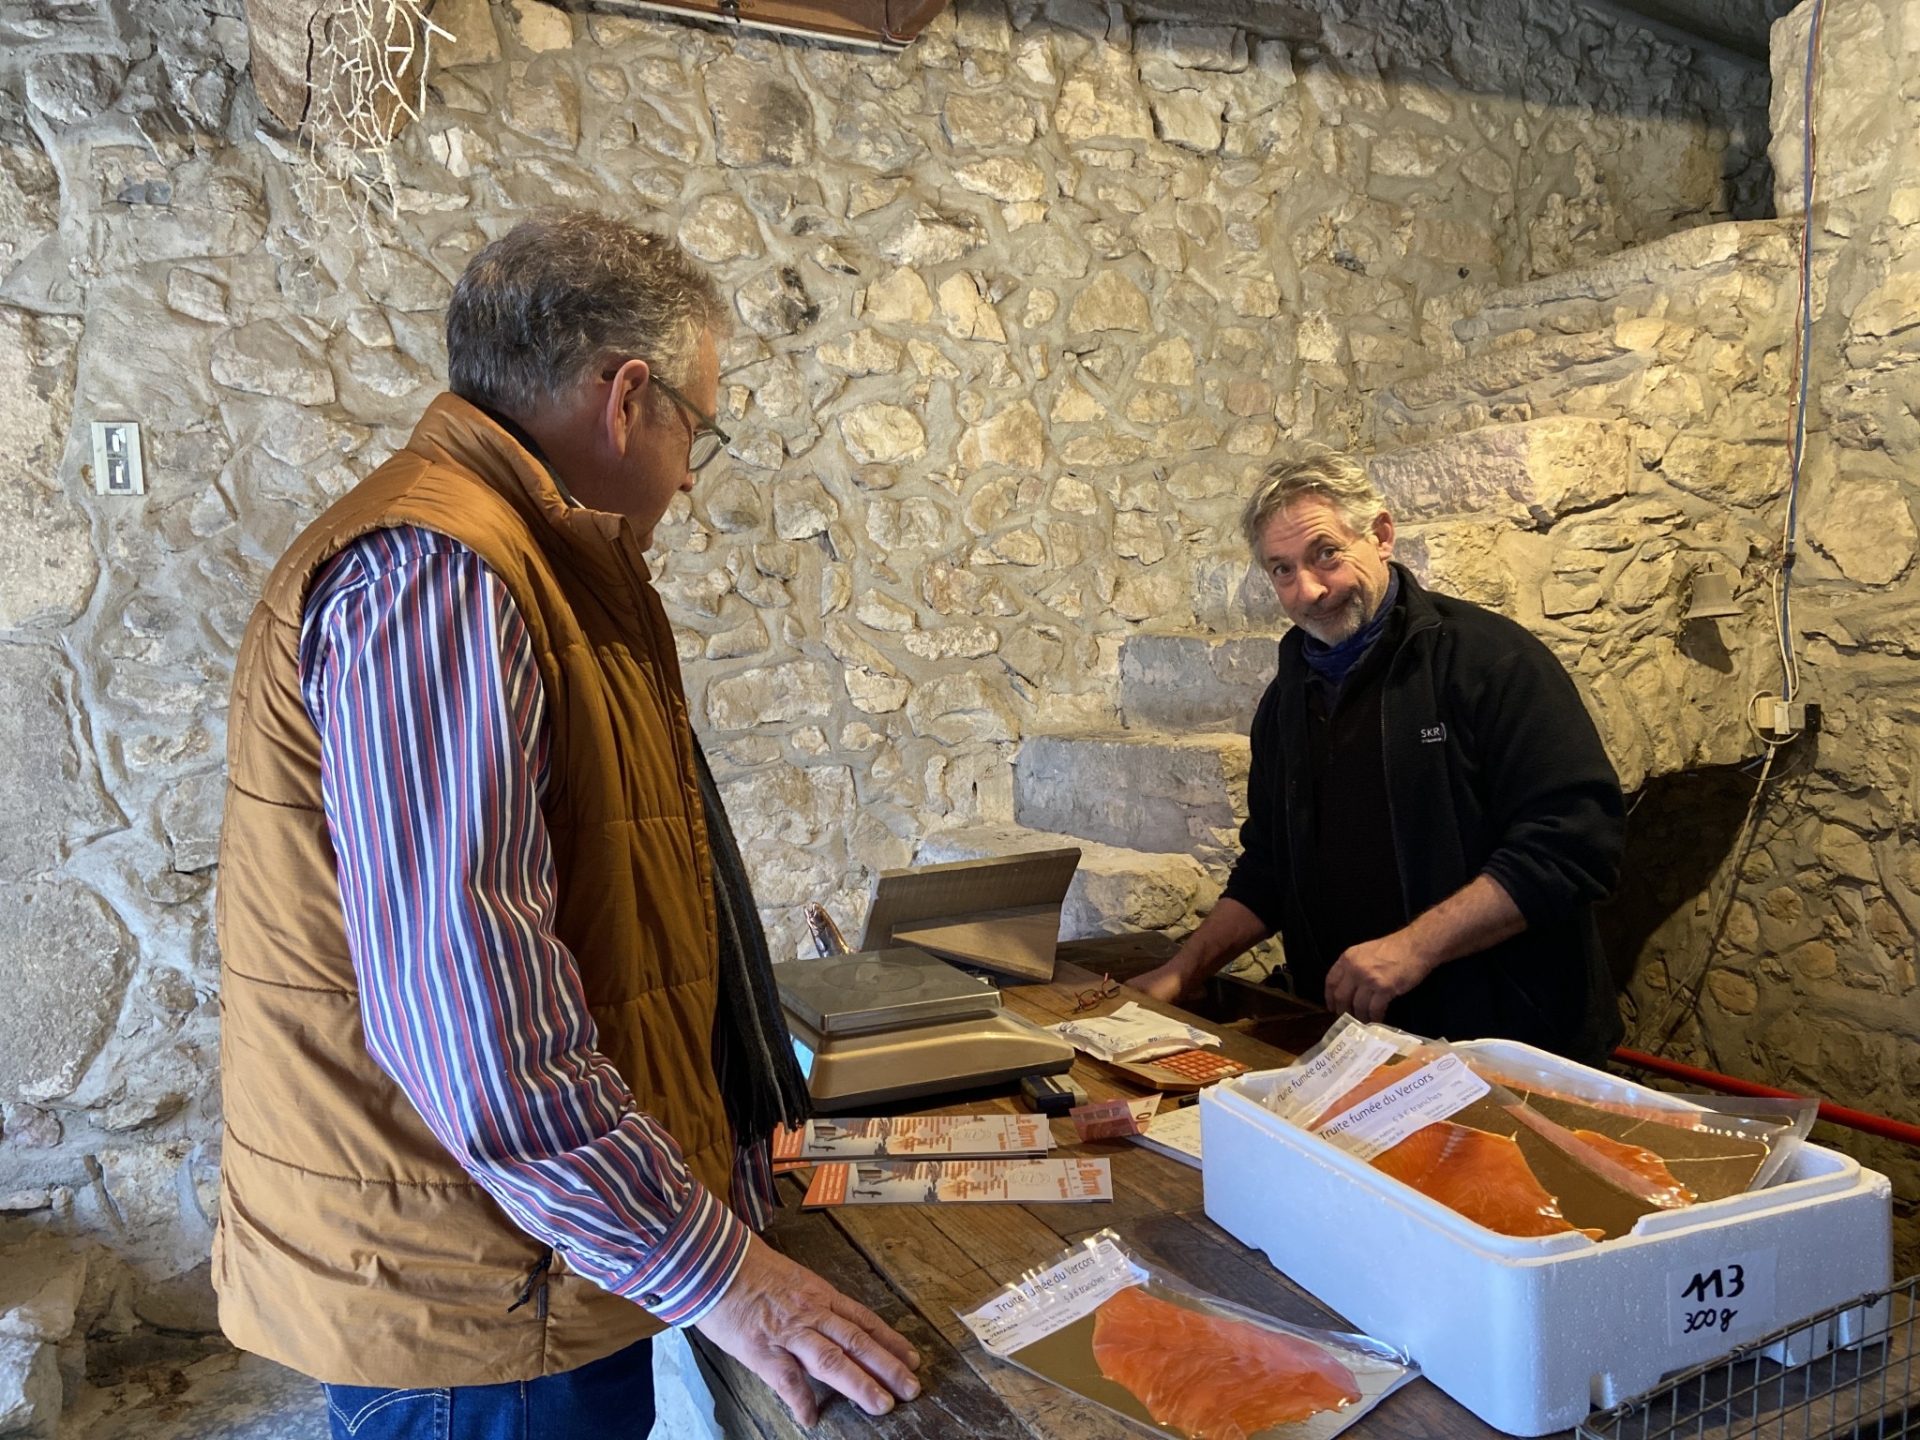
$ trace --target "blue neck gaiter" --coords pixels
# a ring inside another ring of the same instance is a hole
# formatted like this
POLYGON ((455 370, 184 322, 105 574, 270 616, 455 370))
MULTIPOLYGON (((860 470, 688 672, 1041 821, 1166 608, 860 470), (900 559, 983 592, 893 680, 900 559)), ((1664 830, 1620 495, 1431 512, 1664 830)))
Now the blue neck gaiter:
POLYGON ((1303 655, 1311 670, 1337 689, 1351 670, 1363 657, 1386 627, 1396 602, 1400 583, 1397 571, 1390 570, 1390 584, 1381 603, 1372 617, 1354 634, 1338 644, 1326 645, 1309 634, 1303 634, 1303 655))

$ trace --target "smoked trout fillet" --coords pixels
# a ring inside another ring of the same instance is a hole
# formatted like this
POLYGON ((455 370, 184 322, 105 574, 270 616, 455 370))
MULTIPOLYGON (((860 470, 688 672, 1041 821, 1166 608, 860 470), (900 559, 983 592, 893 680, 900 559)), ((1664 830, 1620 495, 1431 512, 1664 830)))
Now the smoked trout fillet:
POLYGON ((1697 1202, 1697 1195, 1674 1176, 1662 1157, 1651 1150, 1586 1129, 1577 1129, 1572 1132, 1574 1137, 1600 1153, 1605 1158, 1623 1167, 1633 1176, 1665 1197, 1673 1197, 1663 1208, 1676 1208, 1697 1202))
MULTIPOLYGON (((1441 1120, 1423 1128, 1370 1162, 1378 1169, 1492 1231, 1518 1237, 1539 1237, 1576 1230, 1560 1211, 1556 1197, 1541 1186, 1514 1139, 1441 1120)), ((1599 1239, 1602 1232, 1586 1230, 1590 1238, 1599 1239)))
POLYGON ((1096 1312, 1092 1350, 1102 1373, 1138 1398, 1156 1422, 1178 1429, 1191 1440, 1243 1440, 1262 1431, 1357 1402, 1362 1396, 1349 1369, 1319 1345, 1245 1323, 1209 1316, 1155 1298, 1132 1286, 1104 1303, 1096 1312))

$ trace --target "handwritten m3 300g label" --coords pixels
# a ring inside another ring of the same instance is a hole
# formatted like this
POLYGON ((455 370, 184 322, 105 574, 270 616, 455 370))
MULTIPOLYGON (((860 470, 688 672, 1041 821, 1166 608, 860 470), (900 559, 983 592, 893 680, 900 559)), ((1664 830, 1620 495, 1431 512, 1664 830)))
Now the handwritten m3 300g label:
POLYGON ((1776 1314, 1775 1277, 1777 1248, 1704 1256, 1697 1263, 1677 1265, 1668 1272, 1666 1290, 1670 1342, 1691 1352, 1729 1349, 1734 1340, 1754 1336, 1772 1327, 1776 1314), (1716 1346, 1705 1343, 1709 1337, 1718 1342, 1716 1346))

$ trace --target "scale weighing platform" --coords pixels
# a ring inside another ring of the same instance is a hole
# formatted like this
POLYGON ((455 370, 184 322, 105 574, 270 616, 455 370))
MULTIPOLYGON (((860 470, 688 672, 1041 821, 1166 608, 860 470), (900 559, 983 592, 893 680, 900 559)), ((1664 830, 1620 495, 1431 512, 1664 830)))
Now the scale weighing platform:
POLYGON ((1063 1073, 1072 1067, 1073 1047, 1004 1007, 996 985, 920 948, 922 935, 963 962, 1032 980, 1051 979, 1060 907, 1079 855, 1077 850, 884 872, 878 879, 862 952, 787 962, 774 968, 780 997, 816 1110, 824 1114, 847 1113, 864 1107, 1017 1081, 1024 1076, 1063 1073))
POLYGON ((777 970, 781 999, 816 1109, 836 1114, 866 1106, 1015 1081, 1026 1075, 1062 1073, 1071 1067, 1075 1053, 1070 1045, 1002 1007, 1000 992, 986 979, 970 975, 923 951, 903 947, 782 964, 777 970))

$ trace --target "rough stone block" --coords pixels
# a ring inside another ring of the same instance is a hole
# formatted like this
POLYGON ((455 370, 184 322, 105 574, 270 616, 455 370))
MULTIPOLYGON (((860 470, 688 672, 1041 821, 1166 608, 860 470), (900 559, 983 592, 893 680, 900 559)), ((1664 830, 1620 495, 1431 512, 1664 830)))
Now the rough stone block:
POLYGON ((813 113, 804 94, 770 73, 768 67, 758 66, 741 57, 730 56, 711 65, 705 74, 705 88, 715 127, 717 157, 724 166, 747 167, 772 164, 796 168, 806 166, 812 159, 813 113))
POLYGON ((19 144, 0 138, 0 280, 4 278, 16 262, 57 227, 59 215, 59 186, 56 172, 43 150, 30 134, 22 134, 19 144))
POLYGON ((33 1340, 0 1338, 0 1435, 10 1440, 52 1440, 57 1429, 63 1396, 56 1346, 33 1340))
POLYGON ((75 617, 85 604, 98 572, 85 517, 58 488, 57 473, 71 411, 78 335, 71 323, 0 307, 0 599, 0 630, 41 622, 62 623, 75 617))
POLYGON ((1081 859, 1063 905, 1060 940, 1149 930, 1182 933, 1189 931, 1217 896, 1217 887, 1199 863, 1187 855, 1143 853, 1070 836, 1013 826, 996 826, 941 832, 926 837, 917 848, 915 863, 928 864, 1070 847, 1081 850, 1081 859))
POLYGON ((1893 481, 1837 475, 1828 480, 1808 517, 1816 544, 1830 557, 1848 579, 1867 585, 1878 586, 1891 583, 1912 564, 1920 538, 1905 491, 1893 481))
POLYGON ((231 389, 290 400, 303 405, 330 405, 336 398, 334 378, 324 359, 314 354, 285 328, 270 321, 258 321, 225 334, 214 345, 210 370, 216 382, 231 389))
POLYGON ((219 837, 224 808, 225 778, 222 772, 210 772, 186 778, 170 788, 161 803, 160 818, 172 852, 172 865, 177 872, 189 873, 208 869, 217 864, 219 837))
POLYGON ((48 1235, 0 1251, 0 1338, 57 1344, 72 1331, 86 1276, 86 1257, 48 1235))
POLYGON ((828 715, 832 708, 832 694, 825 668, 813 660, 801 660, 747 671, 712 681, 707 694, 708 717, 717 730, 744 730, 759 725, 828 715))
POLYGON ((1219 640, 1188 636, 1135 635, 1127 638, 1120 648, 1120 707, 1128 728, 1246 733, 1261 696, 1277 671, 1277 640, 1269 636, 1219 640))
POLYGON ((1004 741, 1018 738, 1019 727, 1007 697, 980 674, 971 670, 938 676, 919 685, 906 703, 906 714, 915 735, 932 737, 950 745, 973 741, 1004 741))
POLYGON ((1248 743, 1242 735, 1087 738, 1035 736, 1027 740, 1015 762, 1015 819, 1021 824, 1151 853, 1201 854, 1216 859, 1233 844, 1239 817, 1244 812, 1248 743))
POLYGON ((1530 528, 1545 529, 1563 514, 1624 496, 1630 487, 1632 453, 1628 428, 1609 422, 1566 416, 1482 428, 1444 439, 1372 457, 1368 466, 1396 519, 1410 520, 1462 514, 1504 513, 1530 528))
POLYGON ((0 832, 0 877, 24 879, 50 870, 76 841, 113 824, 119 816, 102 791, 90 757, 77 749, 70 720, 75 681, 64 660, 54 651, 34 646, 0 646, 0 751, 9 762, 0 768, 0 812, 9 818, 0 832))

